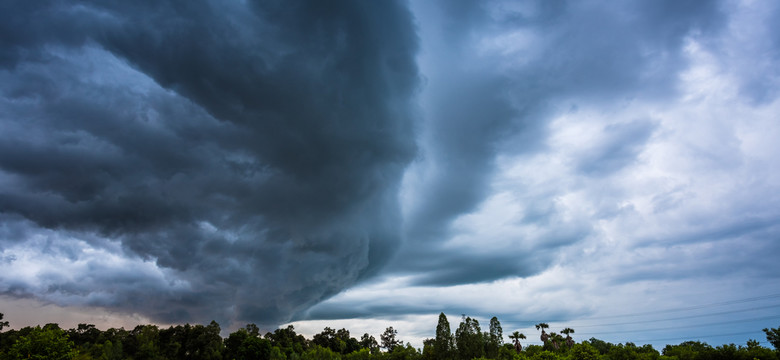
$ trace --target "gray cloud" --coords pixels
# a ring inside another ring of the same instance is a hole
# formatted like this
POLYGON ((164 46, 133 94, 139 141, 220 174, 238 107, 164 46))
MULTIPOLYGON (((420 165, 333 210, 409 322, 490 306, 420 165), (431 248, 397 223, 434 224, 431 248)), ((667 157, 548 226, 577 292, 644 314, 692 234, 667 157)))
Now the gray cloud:
POLYGON ((650 121, 644 120, 636 120, 625 123, 608 125, 604 127, 604 138, 599 140, 587 151, 580 155, 578 166, 580 172, 593 176, 608 174, 619 170, 633 163, 657 126, 650 121))
MULTIPOLYGON (((524 3, 521 10, 513 10, 512 4, 497 1, 492 3, 446 2, 418 6, 417 14, 428 19, 442 19, 421 27, 423 46, 436 48, 426 61, 437 65, 427 72, 427 127, 421 141, 424 157, 410 170, 422 179, 412 185, 412 199, 406 225, 406 246, 392 267, 400 273, 426 273, 419 283, 448 285, 493 280, 509 276, 526 276, 545 269, 549 260, 539 260, 539 253, 584 239, 591 232, 589 227, 576 225, 562 229, 565 236, 551 236, 547 246, 533 250, 534 260, 526 248, 484 258, 444 245, 453 234, 450 228, 453 220, 475 210, 489 194, 497 157, 501 154, 534 154, 547 150, 545 142, 550 121, 562 105, 578 103, 603 104, 630 99, 640 94, 647 99, 667 99, 675 94, 679 73, 687 64, 683 52, 685 38, 693 34, 704 37, 716 35, 726 21, 718 3, 684 2, 587 2, 545 1, 524 3), (515 32, 535 39, 531 46, 519 44, 515 32), (496 44, 490 42, 503 37, 509 40, 496 44), (498 266, 509 261, 512 265, 498 266)), ((581 172, 595 176, 608 174, 632 163, 652 133, 653 122, 638 120, 621 125, 612 125, 604 129, 609 139, 596 145, 578 160, 581 172)), ((545 213, 528 215, 540 222, 560 216, 548 205, 545 213)), ((536 199, 536 203, 553 203, 553 198, 536 199)))
POLYGON ((3 4, 0 105, 0 182, 0 207, 4 221, 3 251, 20 251, 35 238, 46 237, 55 255, 92 264, 84 272, 65 276, 41 272, 35 281, 48 286, 2 278, 2 294, 33 296, 60 303, 87 304, 140 313, 162 321, 252 321, 270 325, 285 321, 291 314, 337 292, 380 267, 397 247, 400 216, 396 196, 402 171, 415 155, 411 101, 418 87, 415 33, 408 10, 397 2, 322 4, 315 2, 265 3, 186 2, 7 2, 3 4), (132 258, 154 262, 163 272, 153 276, 132 268, 107 270, 85 250, 84 243, 132 258))
POLYGON ((391 2, 235 2, 4 2, 0 7, 0 260, 9 270, 0 276, 0 294, 66 305, 90 305, 148 316, 157 321, 255 322, 272 326, 285 320, 365 318, 411 314, 491 314, 523 327, 529 319, 563 320, 635 307, 642 291, 658 291, 669 302, 698 298, 693 290, 725 284, 750 292, 754 284, 776 277, 776 179, 772 119, 777 80, 777 34, 770 20, 778 5, 671 1, 391 2), (669 282, 685 296, 666 292, 669 282), (362 280, 361 287, 332 296, 362 280))

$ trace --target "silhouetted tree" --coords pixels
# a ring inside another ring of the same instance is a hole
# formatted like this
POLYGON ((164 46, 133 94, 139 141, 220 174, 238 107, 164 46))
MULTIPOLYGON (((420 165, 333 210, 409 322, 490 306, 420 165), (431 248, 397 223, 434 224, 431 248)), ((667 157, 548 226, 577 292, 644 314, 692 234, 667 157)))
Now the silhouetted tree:
POLYGON ((454 352, 454 340, 447 317, 442 311, 439 316, 436 331, 436 336, 433 342, 433 350, 434 358, 438 360, 447 360, 452 359, 454 352))
POLYGON ((4 314, 2 313, 0 313, 0 330, 1 332, 3 328, 8 327, 9 327, 9 322, 7 321, 2 321, 3 317, 4 319, 4 314))
POLYGON ((568 328, 568 327, 561 331, 561 333, 566 334, 565 343, 570 349, 574 344, 573 338, 570 335, 575 332, 572 328, 568 328))
POLYGON ((489 332, 486 337, 485 346, 485 356, 489 358, 493 359, 497 357, 499 348, 503 343, 503 333, 501 325, 498 319, 495 316, 491 318, 489 326, 489 332))
POLYGON ((461 360, 469 360, 481 357, 484 355, 484 342, 482 333, 478 321, 469 317, 464 317, 455 334, 455 340, 459 357, 461 360))
POLYGON ((526 336, 518 331, 514 331, 510 337, 510 339, 513 339, 514 343, 514 347, 516 352, 519 353, 522 351, 522 346, 519 341, 521 339, 526 339, 526 336))
POLYGON ((379 349, 379 345, 375 338, 371 335, 367 333, 364 333, 361 338, 359 342, 360 346, 363 348, 368 349, 371 354, 375 354, 378 353, 379 349))
MULTIPOLYGON (((780 352, 780 327, 776 328, 765 328, 761 331, 765 332, 766 336, 768 342, 772 344, 777 351, 780 352)), ((0 315, 0 319, 2 318, 0 315)))
POLYGON ((549 337, 545 331, 545 329, 549 328, 549 325, 546 323, 540 323, 535 325, 536 329, 539 330, 541 329, 541 334, 540 338, 543 344, 546 344, 549 338, 549 337))
POLYGON ((265 334, 265 338, 269 340, 273 346, 278 347, 289 357, 293 354, 303 354, 308 348, 307 341, 304 336, 297 334, 294 329, 293 325, 289 325, 285 328, 276 329, 273 333, 269 332, 265 334))
POLYGON ((397 335, 397 331, 392 326, 385 329, 384 333, 380 335, 381 347, 386 349, 387 351, 391 351, 397 346, 401 345, 402 343, 401 341, 396 339, 397 335))

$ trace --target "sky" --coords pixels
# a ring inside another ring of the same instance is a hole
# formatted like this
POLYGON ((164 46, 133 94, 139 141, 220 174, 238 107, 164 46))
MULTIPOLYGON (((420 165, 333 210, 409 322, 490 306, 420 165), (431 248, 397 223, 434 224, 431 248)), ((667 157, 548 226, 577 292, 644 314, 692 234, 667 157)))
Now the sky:
POLYGON ((463 315, 475 317, 485 329, 491 316, 499 317, 506 335, 517 329, 539 344, 535 323, 548 322, 554 332, 572 326, 576 341, 592 338, 661 346, 696 339, 715 345, 756 339, 769 346, 760 329, 780 326, 780 141, 780 3, 773 1, 546 1, 201 1, 3 1, 0 9, 0 309, 13 328, 56 321, 68 327, 91 322, 99 327, 219 322, 226 331, 253 322, 268 330, 289 324, 308 337, 328 326, 377 336, 389 325, 399 330, 399 338, 418 347, 433 334, 439 312, 446 313, 454 330, 463 315))

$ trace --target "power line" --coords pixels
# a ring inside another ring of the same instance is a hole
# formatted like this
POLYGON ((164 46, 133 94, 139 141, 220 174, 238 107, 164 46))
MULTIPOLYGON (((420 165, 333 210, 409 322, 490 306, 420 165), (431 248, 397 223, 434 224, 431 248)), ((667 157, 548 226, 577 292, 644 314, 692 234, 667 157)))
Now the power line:
POLYGON ((696 318, 720 315, 730 314, 751 311, 780 307, 780 304, 737 310, 725 311, 714 313, 701 314, 684 316, 676 317, 672 318, 658 319, 639 321, 626 322, 618 323, 602 324, 594 325, 578 325, 579 328, 586 327, 613 326, 622 325, 629 325, 647 323, 661 322, 668 321, 686 319, 696 318))
POLYGON ((756 331, 750 331, 748 332, 743 332, 722 334, 702 335, 694 336, 690 336, 670 338, 656 339, 637 340, 634 342, 642 342, 644 343, 649 342, 662 341, 685 340, 690 340, 699 338, 708 338, 730 336, 745 335, 752 334, 756 334, 756 331))
MULTIPOLYGON (((757 334, 757 331, 749 331, 747 332, 726 333, 718 334, 688 336, 667 338, 655 339, 646 339, 627 341, 633 343, 646 343, 662 341, 671 341, 680 340, 693 341, 696 339, 703 339, 730 336, 757 334)), ((524 341, 525 344, 542 345, 543 343, 539 341, 524 341)), ((766 343, 766 341, 759 341, 759 343, 766 343)))
MULTIPOLYGON (((621 325, 629 325, 647 323, 668 321, 686 319, 721 315, 752 311, 780 307, 780 304, 775 304, 766 306, 749 308, 747 309, 734 310, 703 314, 691 315, 669 318, 648 320, 612 323, 589 325, 578 325, 578 322, 562 321, 555 320, 550 322, 554 323, 555 322, 569 323, 571 326, 575 326, 579 328, 588 327, 614 326, 621 325)), ((504 323, 533 323, 537 321, 511 321, 511 320, 504 323)), ((595 319, 597 318, 586 318, 577 321, 585 321, 595 319)))
POLYGON ((719 322, 715 322, 692 325, 677 326, 673 327, 657 328, 645 329, 631 330, 613 331, 605 332, 583 333, 579 333, 578 335, 586 336, 589 335, 596 335, 615 334, 637 332, 659 331, 664 330, 672 330, 684 328, 694 328, 706 326, 721 325, 734 323, 758 321, 777 318, 780 318, 780 314, 775 316, 769 316, 746 319, 719 322))
POLYGON ((655 311, 651 311, 618 315, 614 315, 590 318, 586 318, 587 320, 596 319, 616 318, 657 314, 662 313, 678 312, 683 311, 697 310, 712 307, 722 306, 768 299, 775 298, 779 298, 780 294, 771 294, 762 296, 728 301, 685 307, 668 309, 655 311))
MULTIPOLYGON (((685 311, 697 310, 706 308, 750 302, 775 298, 780 298, 780 293, 779 293, 760 296, 727 301, 684 307, 634 313, 630 313, 617 315, 611 315, 595 317, 581 318, 578 320, 595 320, 630 317, 636 316, 651 315, 666 313, 685 311)), ((506 323, 525 323, 554 322, 566 322, 570 320, 523 320, 511 321, 511 320, 506 323)))

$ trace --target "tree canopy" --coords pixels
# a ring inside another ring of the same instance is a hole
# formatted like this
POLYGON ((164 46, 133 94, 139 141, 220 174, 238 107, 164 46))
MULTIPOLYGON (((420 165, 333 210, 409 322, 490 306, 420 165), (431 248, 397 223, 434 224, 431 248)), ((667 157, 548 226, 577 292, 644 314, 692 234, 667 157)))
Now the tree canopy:
MULTIPOLYGON (((259 359, 264 360, 469 360, 477 359, 516 360, 621 360, 630 359, 653 360, 703 360, 707 359, 766 360, 780 360, 779 337, 780 327, 763 329, 769 342, 775 349, 763 348, 757 340, 750 340, 744 345, 726 344, 714 347, 700 341, 688 341, 675 345, 667 345, 660 352, 649 345, 636 345, 630 342, 615 344, 594 338, 577 343, 571 336, 575 330, 568 327, 548 333, 548 341, 541 345, 530 345, 523 347, 519 342, 527 336, 515 330, 508 336, 512 343, 504 343, 502 326, 496 317, 491 318, 488 331, 482 332, 477 319, 464 315, 453 336, 447 316, 441 312, 435 330, 435 337, 425 340, 423 349, 416 349, 398 339, 398 331, 390 325, 380 336, 382 352, 375 337, 367 333, 356 339, 344 328, 337 330, 327 327, 309 339, 297 333, 292 325, 262 335, 257 325, 249 324, 231 333, 225 339, 220 336, 220 325, 213 321, 207 325, 180 325, 161 328, 155 325, 139 325, 130 330, 112 328, 103 331, 90 324, 80 324, 74 329, 63 330, 56 324, 8 330, 0 333, 0 359, 111 360, 178 359, 239 360, 259 359)), ((542 322, 537 328, 543 330, 551 328, 542 322)))

